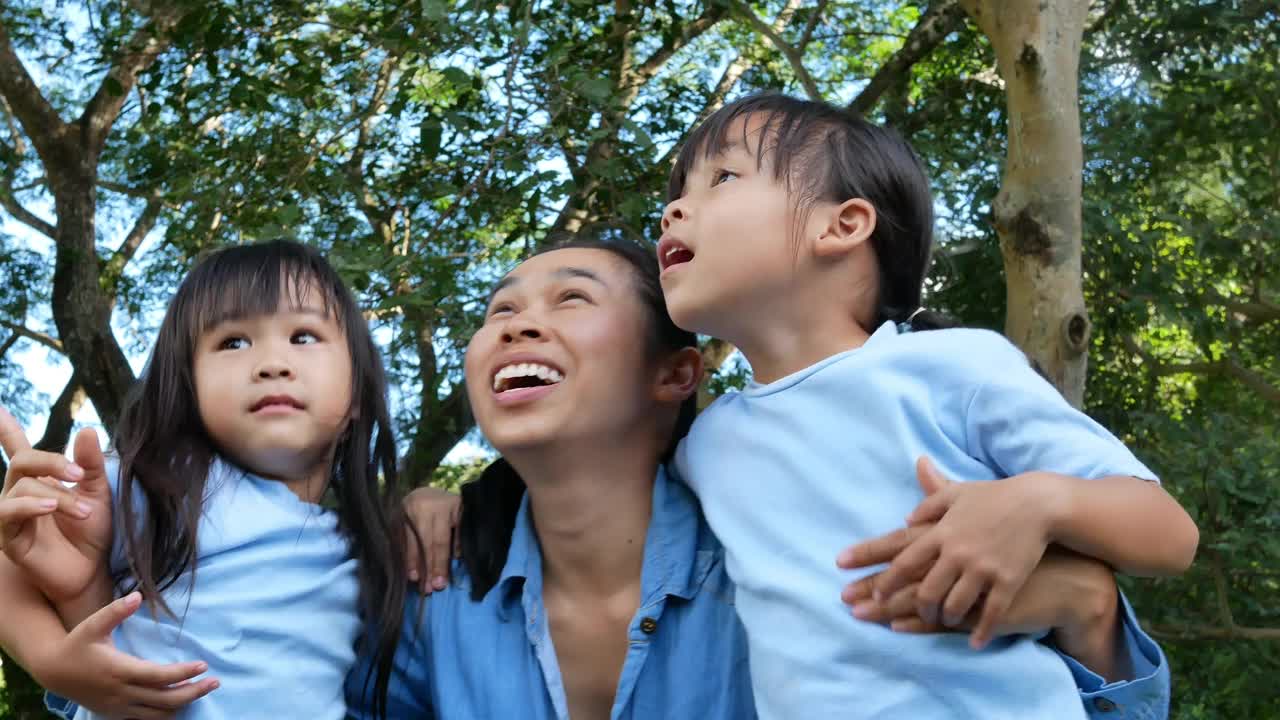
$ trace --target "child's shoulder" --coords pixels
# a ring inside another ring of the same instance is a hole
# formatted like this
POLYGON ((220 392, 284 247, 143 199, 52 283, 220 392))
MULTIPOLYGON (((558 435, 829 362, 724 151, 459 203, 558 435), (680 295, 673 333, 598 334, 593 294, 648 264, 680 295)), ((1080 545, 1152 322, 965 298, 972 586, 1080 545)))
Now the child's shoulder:
POLYGON ((1026 355, 1002 334, 991 330, 976 328, 949 328, 945 329, 908 332, 897 335, 887 349, 896 354, 908 354, 917 361, 943 368, 953 368, 967 375, 984 375, 1001 372, 1010 366, 1029 367, 1029 361, 1026 355))

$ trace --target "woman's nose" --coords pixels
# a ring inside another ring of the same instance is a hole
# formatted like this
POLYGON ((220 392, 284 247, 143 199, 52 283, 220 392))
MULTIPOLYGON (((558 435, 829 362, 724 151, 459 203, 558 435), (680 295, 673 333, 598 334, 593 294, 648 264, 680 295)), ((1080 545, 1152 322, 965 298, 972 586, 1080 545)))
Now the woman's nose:
POLYGON ((521 315, 512 317, 504 328, 502 334, 502 342, 511 343, 521 340, 540 340, 543 336, 543 332, 535 322, 521 315))

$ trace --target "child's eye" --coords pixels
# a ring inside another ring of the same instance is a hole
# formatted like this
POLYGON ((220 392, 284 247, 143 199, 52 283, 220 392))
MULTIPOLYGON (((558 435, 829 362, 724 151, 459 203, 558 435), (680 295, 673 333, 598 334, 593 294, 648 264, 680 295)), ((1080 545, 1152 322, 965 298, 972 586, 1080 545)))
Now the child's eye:
POLYGON ((296 344, 314 344, 319 342, 319 338, 313 333, 309 331, 298 331, 293 334, 290 339, 291 343, 296 344))
POLYGON ((249 346, 249 339, 239 336, 230 336, 219 342, 217 346, 217 350, 235 350, 242 349, 249 346))
POLYGON ((513 310, 512 306, 508 303, 500 303, 494 305, 490 308, 489 315, 491 317, 512 312, 513 310))
POLYGON ((731 170, 719 169, 713 174, 711 183, 712 187, 720 184, 728 180, 737 178, 739 175, 731 170))
POLYGON ((578 290, 568 290, 560 295, 559 303, 563 303, 578 300, 590 302, 590 298, 583 292, 578 290))

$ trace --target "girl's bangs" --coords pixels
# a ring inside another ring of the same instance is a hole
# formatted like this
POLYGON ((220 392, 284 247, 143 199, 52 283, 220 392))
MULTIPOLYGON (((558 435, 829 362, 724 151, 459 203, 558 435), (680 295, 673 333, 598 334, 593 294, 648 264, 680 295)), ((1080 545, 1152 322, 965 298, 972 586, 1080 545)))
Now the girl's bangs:
POLYGON ((245 246, 248 252, 222 251, 202 262, 188 279, 189 289, 181 299, 175 299, 174 310, 189 330, 188 335, 193 346, 201 335, 220 324, 287 310, 302 311, 318 295, 323 312, 345 325, 335 284, 303 254, 265 251, 272 246, 245 246))

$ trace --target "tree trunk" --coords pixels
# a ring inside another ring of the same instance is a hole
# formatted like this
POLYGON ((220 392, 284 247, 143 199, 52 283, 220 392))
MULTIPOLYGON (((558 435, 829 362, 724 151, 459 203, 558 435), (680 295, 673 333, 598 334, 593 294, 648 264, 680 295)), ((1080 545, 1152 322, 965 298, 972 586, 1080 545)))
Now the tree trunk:
POLYGON ((1083 300, 1081 248, 1081 188, 1082 154, 1078 99, 1078 62, 1088 3, 1075 0, 963 0, 962 4, 992 44, 1006 89, 1008 116, 1008 154, 1001 189, 993 205, 994 222, 1000 240, 1007 278, 1006 336, 1022 348, 1071 403, 1078 407, 1083 403, 1090 324, 1083 300))
POLYGON ((101 265, 95 246, 96 180, 96 158, 81 153, 77 167, 49 172, 49 182, 54 195, 57 215, 55 268, 53 278, 52 314, 67 356, 108 432, 113 432, 122 408, 124 396, 134 379, 132 370, 111 329, 112 299, 100 281, 101 265))

